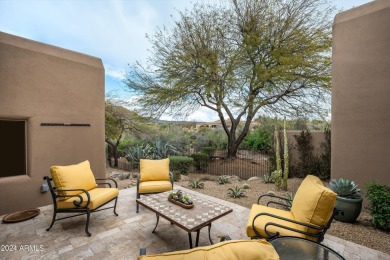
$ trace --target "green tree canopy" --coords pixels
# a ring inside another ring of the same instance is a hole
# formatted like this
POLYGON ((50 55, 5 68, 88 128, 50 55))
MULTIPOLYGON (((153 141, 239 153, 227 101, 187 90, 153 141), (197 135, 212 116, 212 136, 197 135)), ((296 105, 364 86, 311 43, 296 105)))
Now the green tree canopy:
POLYGON ((140 124, 145 120, 135 112, 130 111, 123 106, 114 104, 113 101, 107 100, 105 103, 105 142, 109 145, 110 149, 110 154, 114 157, 115 163, 114 167, 118 166, 118 158, 119 156, 118 151, 118 147, 124 134, 127 132, 131 132, 136 133, 140 131, 140 124))
POLYGON ((152 46, 147 66, 137 63, 131 66, 126 76, 125 82, 129 89, 139 96, 138 103, 148 115, 157 116, 166 113, 178 116, 184 116, 202 106, 216 112, 228 137, 228 157, 235 157, 238 147, 248 132, 251 121, 260 110, 264 114, 295 114, 322 113, 329 105, 330 78, 331 22, 332 8, 327 0, 232 0, 218 5, 195 5, 192 10, 182 11, 171 29, 159 28, 154 35, 148 37, 152 46), (238 127, 241 120, 247 121, 243 128, 238 127))

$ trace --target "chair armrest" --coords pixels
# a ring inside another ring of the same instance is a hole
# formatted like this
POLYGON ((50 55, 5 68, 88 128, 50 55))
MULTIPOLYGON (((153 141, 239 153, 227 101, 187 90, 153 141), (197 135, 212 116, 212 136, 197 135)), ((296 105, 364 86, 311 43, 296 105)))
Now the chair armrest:
MULTIPOLYGON (((260 196, 257 201, 257 203, 258 205, 262 197, 268 197, 280 199, 291 203, 292 201, 292 200, 287 198, 270 194, 264 194, 260 196)), ((269 201, 267 204, 268 207, 271 204, 276 204, 284 207, 289 210, 290 210, 291 206, 287 204, 276 201, 269 201)))
POLYGON ((140 248, 140 256, 146 255, 146 248, 140 248))
POLYGON ((261 198, 265 197, 269 197, 281 199, 287 201, 292 202, 292 200, 284 197, 274 195, 270 194, 264 194, 260 196, 259 197, 257 201, 257 204, 259 204, 261 198))
POLYGON ((323 236, 328 228, 329 228, 329 225, 319 226, 317 226, 305 223, 290 219, 278 216, 273 214, 267 213, 258 213, 253 219, 252 223, 252 227, 255 233, 258 237, 263 238, 260 234, 256 229, 254 224, 256 219, 259 217, 263 216, 267 216, 282 220, 306 227, 314 229, 320 231, 319 233, 315 234, 310 233, 299 230, 279 224, 280 223, 268 222, 266 223, 264 229, 265 233, 271 238, 268 239, 272 239, 275 238, 279 236, 279 232, 273 233, 269 232, 267 229, 268 226, 275 226, 280 228, 285 229, 302 234, 317 238, 319 238, 323 236))
MULTIPOLYGON (((115 188, 118 188, 118 185, 116 180, 112 178, 103 178, 101 179, 96 179, 94 180, 103 181, 111 181, 115 184, 115 188)), ((108 185, 111 189, 112 186, 111 183, 107 182, 103 182, 99 183, 96 184, 108 185)))
POLYGON ((83 202, 83 198, 80 194, 74 195, 62 195, 56 194, 56 197, 63 197, 68 198, 77 197, 81 200, 79 202, 75 200, 73 202, 74 205, 79 208, 87 208, 90 203, 90 196, 88 192, 84 189, 69 189, 67 190, 57 190, 57 192, 75 191, 82 191, 82 193, 85 193, 87 197, 87 201, 85 206, 82 207, 81 205, 83 202))

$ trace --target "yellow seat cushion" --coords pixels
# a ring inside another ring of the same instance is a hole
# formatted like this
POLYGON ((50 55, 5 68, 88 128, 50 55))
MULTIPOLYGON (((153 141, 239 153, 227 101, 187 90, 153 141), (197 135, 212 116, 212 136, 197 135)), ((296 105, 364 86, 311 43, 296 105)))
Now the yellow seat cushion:
MULTIPOLYGON (((91 170, 89 161, 88 160, 75 165, 65 166, 52 166, 50 169, 51 175, 56 188, 58 190, 79 189, 90 190, 97 187, 96 181, 94 176, 91 170)), ((59 192, 59 195, 66 196, 70 196, 79 194, 83 191, 68 191, 66 192, 59 192)), ((66 200, 66 197, 60 197, 59 200, 66 200)))
MULTIPOLYGON (((262 213, 267 213, 275 215, 281 217, 289 219, 294 220, 294 216, 291 212, 275 208, 260 205, 256 204, 253 204, 249 215, 246 230, 248 237, 255 237, 256 235, 253 229, 252 224, 254 218, 257 214, 262 213)), ((289 222, 269 216, 261 216, 255 219, 255 224, 256 230, 265 238, 269 237, 264 230, 265 226, 268 222, 272 222, 286 226, 295 229, 304 231, 304 228, 302 226, 289 222)), ((305 235, 285 229, 273 226, 268 226, 266 230, 274 234, 277 230, 281 236, 286 236, 305 237, 305 235)))
MULTIPOLYGON (((321 181, 318 177, 312 175, 308 175, 302 182, 295 195, 291 209, 292 214, 293 214, 296 221, 307 223, 318 226, 322 226, 326 224, 332 215, 336 200, 336 193, 325 187, 321 181)), ((304 228, 304 231, 311 233, 318 233, 318 231, 313 229, 304 228)), ((307 237, 311 239, 313 238, 307 237)))
POLYGON ((137 260, 156 260, 160 259, 179 260, 264 260, 278 260, 279 256, 271 244, 264 240, 232 240, 215 244, 215 245, 194 248, 192 249, 153 255, 139 256, 137 260))
POLYGON ((151 181, 168 181, 170 180, 169 169, 169 158, 165 159, 159 160, 151 160, 141 159, 140 162, 140 182, 151 181))
POLYGON ((150 181, 146 182, 142 182, 139 184, 139 188, 138 191, 140 194, 151 193, 165 192, 166 191, 172 190, 172 183, 169 181, 150 181))
MULTIPOLYGON (((90 196, 90 203, 87 207, 92 210, 97 208, 104 204, 105 203, 117 197, 120 191, 116 188, 96 188, 94 189, 88 191, 88 192, 90 196)), ((57 201, 57 205, 59 209, 64 208, 77 208, 73 203, 74 199, 75 200, 79 202, 80 201, 79 197, 75 196, 77 197, 72 197, 62 201, 57 201)), ((81 206, 85 206, 87 201, 87 194, 83 193, 79 195, 83 197, 83 204, 82 202, 81 206)))

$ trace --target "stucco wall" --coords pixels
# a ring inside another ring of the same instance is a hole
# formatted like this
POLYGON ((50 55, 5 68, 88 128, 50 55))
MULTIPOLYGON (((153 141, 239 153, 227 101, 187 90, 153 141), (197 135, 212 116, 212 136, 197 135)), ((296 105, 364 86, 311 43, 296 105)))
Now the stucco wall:
POLYGON ((89 160, 96 178, 101 178, 105 176, 104 133, 104 68, 100 59, 71 51, 22 38, 0 32, 0 119, 27 119, 27 176, 21 176, 0 178, 0 215, 28 208, 51 204, 51 198, 49 193, 40 193, 40 187, 43 182, 43 176, 50 175, 49 168, 53 165, 66 165, 78 163, 85 160, 89 160), (91 127, 55 127, 41 126, 41 123, 80 123, 91 124, 91 127))
POLYGON ((374 181, 384 184, 390 184, 390 50, 390 0, 378 0, 339 14, 335 17, 333 29, 332 100, 332 178, 346 178, 354 180, 362 189, 367 182, 374 181))

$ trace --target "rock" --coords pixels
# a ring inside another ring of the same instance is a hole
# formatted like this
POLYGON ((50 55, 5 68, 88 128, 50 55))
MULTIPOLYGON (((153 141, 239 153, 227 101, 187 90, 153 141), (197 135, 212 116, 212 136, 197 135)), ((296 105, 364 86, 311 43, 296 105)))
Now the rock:
POLYGON ((180 175, 181 182, 182 181, 189 181, 189 177, 185 175, 180 175))
POLYGON ((248 182, 256 180, 260 180, 260 177, 255 176, 250 178, 246 181, 250 181, 248 182))
POLYGON ((237 176, 233 175, 229 176, 228 177, 229 181, 232 182, 238 181, 241 179, 237 176))

